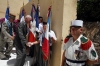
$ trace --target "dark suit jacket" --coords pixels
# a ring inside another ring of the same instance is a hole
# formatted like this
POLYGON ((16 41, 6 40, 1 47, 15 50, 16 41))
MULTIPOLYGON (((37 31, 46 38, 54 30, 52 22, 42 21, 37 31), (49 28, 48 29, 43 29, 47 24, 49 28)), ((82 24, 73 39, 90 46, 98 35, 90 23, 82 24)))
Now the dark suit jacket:
POLYGON ((25 46, 27 42, 26 38, 27 32, 27 26, 25 22, 21 22, 21 24, 20 22, 16 31, 16 36, 14 42, 14 43, 16 47, 16 49, 22 50, 25 49, 25 46))

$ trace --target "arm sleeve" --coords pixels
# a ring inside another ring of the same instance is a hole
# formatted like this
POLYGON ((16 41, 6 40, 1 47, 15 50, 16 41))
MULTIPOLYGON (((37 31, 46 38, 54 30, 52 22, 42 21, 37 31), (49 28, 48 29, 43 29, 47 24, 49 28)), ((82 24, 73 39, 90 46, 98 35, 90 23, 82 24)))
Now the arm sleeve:
POLYGON ((88 50, 85 50, 85 52, 89 60, 93 61, 98 59, 98 55, 94 47, 93 42, 91 46, 88 50))
POLYGON ((8 27, 5 21, 4 23, 3 21, 2 26, 2 32, 6 37, 10 38, 11 36, 7 31, 7 27, 8 27))
POLYGON ((49 34, 50 38, 54 38, 52 39, 57 40, 56 33, 55 35, 54 31, 50 30, 49 34))
POLYGON ((64 44, 63 46, 63 50, 66 50, 67 46, 67 44, 64 44))
POLYGON ((43 27, 40 23, 39 26, 39 30, 37 31, 42 32, 43 31, 43 27))
POLYGON ((27 42, 27 41, 24 35, 23 34, 23 25, 24 27, 23 23, 20 23, 18 27, 18 33, 21 40, 21 42, 24 46, 27 42))

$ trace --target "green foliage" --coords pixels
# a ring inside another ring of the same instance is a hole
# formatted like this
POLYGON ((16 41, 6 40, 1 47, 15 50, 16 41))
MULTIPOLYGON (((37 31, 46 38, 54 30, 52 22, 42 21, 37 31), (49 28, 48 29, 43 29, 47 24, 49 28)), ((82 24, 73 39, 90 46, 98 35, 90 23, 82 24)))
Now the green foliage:
POLYGON ((100 21, 100 0, 80 0, 77 5, 78 5, 77 8, 77 19, 80 19, 86 21, 100 21))

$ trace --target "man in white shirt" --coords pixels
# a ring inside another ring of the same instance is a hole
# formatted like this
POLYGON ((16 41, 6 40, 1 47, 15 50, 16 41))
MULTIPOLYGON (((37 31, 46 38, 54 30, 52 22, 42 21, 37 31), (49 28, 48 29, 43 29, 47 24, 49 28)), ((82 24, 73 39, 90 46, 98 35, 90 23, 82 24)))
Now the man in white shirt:
POLYGON ((43 29, 43 17, 40 16, 39 19, 39 33, 42 33, 43 29))
POLYGON ((64 50, 62 58, 62 65, 60 66, 64 66, 65 63, 66 65, 67 66, 86 66, 88 64, 92 64, 97 62, 98 60, 98 56, 93 44, 93 42, 89 39, 85 37, 82 35, 83 29, 83 21, 81 20, 73 20, 70 28, 70 32, 71 36, 66 37, 65 42, 64 40, 65 44, 63 47, 64 50))

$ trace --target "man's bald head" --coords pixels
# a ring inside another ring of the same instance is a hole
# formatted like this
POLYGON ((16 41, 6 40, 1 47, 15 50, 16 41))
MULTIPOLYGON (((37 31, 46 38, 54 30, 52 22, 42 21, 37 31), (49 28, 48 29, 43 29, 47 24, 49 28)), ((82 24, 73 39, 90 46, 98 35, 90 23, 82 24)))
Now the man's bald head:
POLYGON ((29 23, 32 19, 33 18, 29 15, 26 15, 25 20, 26 23, 29 23))
POLYGON ((26 18, 32 19, 33 18, 29 15, 26 15, 25 19, 26 18))

